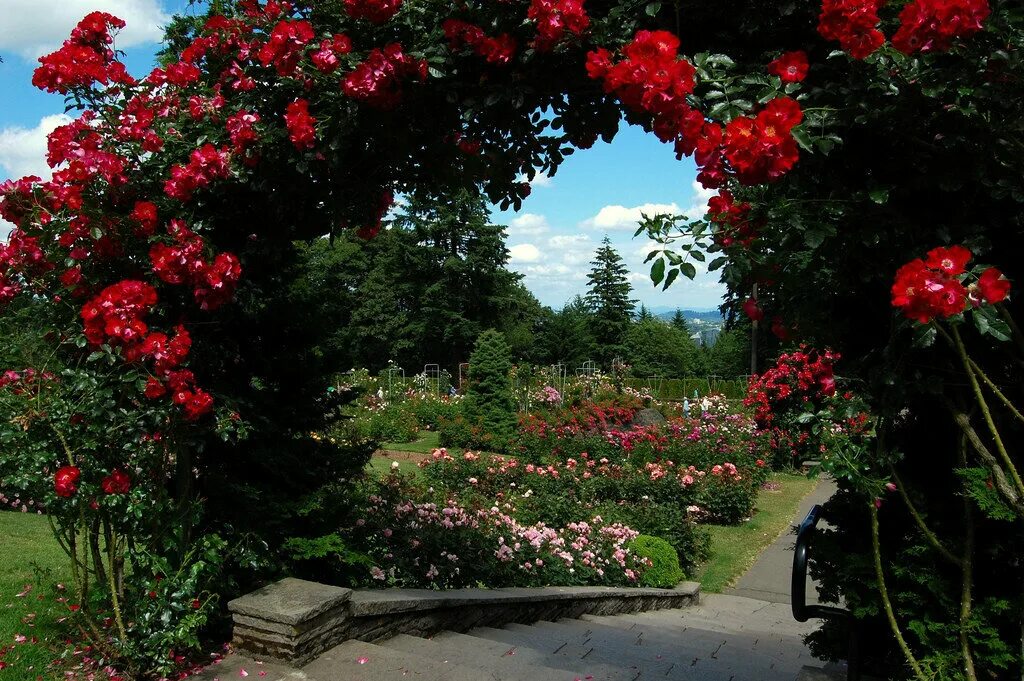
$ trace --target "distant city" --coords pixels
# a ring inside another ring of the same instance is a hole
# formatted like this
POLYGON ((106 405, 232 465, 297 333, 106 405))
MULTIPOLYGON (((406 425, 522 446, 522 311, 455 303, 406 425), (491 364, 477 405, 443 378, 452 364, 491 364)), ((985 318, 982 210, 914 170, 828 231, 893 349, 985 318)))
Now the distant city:
MULTIPOLYGON (((699 344, 710 346, 714 345, 723 328, 725 321, 719 309, 711 310, 681 310, 683 316, 691 333, 691 337, 699 344)), ((676 312, 675 308, 656 307, 651 309, 652 314, 661 319, 671 321, 676 312)))

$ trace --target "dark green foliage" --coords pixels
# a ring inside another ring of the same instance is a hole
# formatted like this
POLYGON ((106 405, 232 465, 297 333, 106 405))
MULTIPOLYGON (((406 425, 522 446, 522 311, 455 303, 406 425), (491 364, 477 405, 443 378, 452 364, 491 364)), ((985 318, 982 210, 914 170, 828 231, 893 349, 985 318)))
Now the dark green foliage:
POLYGON ((633 376, 644 377, 656 376, 678 378, 704 375, 706 368, 702 351, 689 335, 675 326, 653 317, 649 316, 630 325, 624 338, 622 358, 632 367, 633 376))
POLYGON ((648 535, 640 535, 630 543, 630 547, 634 553, 651 561, 651 565, 641 578, 641 585, 656 588, 671 588, 676 586, 684 577, 676 551, 671 544, 664 539, 648 535))
POLYGON ((595 358, 596 344, 589 322, 590 315, 586 303, 580 296, 576 296, 559 311, 546 310, 546 314, 541 318, 538 330, 535 335, 536 349, 536 362, 543 365, 564 364, 571 371, 585 362, 595 358))
POLYGON ((750 324, 722 331, 714 344, 706 349, 708 373, 725 378, 736 378, 750 373, 750 324))
POLYGON ((489 328, 478 338, 470 359, 469 383, 464 402, 464 413, 472 424, 481 426, 485 432, 491 435, 499 442, 508 441, 512 436, 516 423, 516 409, 512 397, 509 375, 512 365, 509 347, 502 334, 489 328))
POLYGON ((609 368, 612 361, 623 353, 625 336, 631 321, 636 301, 631 299, 632 287, 627 278, 628 270, 620 255, 612 247, 609 239, 606 235, 591 262, 592 268, 588 276, 588 292, 585 300, 591 314, 588 320, 596 345, 594 359, 609 368))

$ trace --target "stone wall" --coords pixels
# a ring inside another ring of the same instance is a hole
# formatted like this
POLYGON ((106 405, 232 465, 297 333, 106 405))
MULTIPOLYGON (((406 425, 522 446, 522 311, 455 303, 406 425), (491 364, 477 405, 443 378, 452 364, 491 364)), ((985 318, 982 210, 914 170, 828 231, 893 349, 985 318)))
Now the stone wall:
POLYGON ((419 636, 428 636, 445 630, 464 632, 479 626, 499 627, 512 622, 527 624, 542 620, 579 617, 584 614, 607 615, 684 607, 699 602, 699 585, 685 581, 674 589, 592 587, 562 587, 452 590, 445 592, 414 589, 352 590, 288 578, 228 603, 234 622, 233 644, 236 648, 258 658, 280 660, 300 666, 344 640, 380 641, 401 633, 419 636))

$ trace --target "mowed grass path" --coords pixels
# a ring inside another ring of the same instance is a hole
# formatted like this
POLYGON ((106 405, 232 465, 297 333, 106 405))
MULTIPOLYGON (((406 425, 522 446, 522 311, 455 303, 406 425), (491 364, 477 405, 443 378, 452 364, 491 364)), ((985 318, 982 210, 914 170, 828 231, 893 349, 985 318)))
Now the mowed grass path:
POLYGON ((692 578, 702 584, 702 591, 716 593, 731 585, 752 566, 763 550, 784 532, 788 532, 794 520, 801 500, 815 488, 817 481, 798 474, 776 473, 769 479, 781 486, 777 491, 762 490, 759 494, 756 511, 753 517, 745 523, 734 526, 708 525, 712 540, 710 560, 700 567, 692 578))
POLYGON ((45 667, 54 659, 51 644, 59 636, 54 619, 61 616, 60 604, 55 602, 53 585, 66 578, 68 559, 53 537, 46 516, 0 511, 0 651, 12 645, 0 660, 7 666, 0 673, 0 681, 28 681, 37 677, 48 678, 45 667), (15 642, 23 636, 28 640, 21 643, 15 642))

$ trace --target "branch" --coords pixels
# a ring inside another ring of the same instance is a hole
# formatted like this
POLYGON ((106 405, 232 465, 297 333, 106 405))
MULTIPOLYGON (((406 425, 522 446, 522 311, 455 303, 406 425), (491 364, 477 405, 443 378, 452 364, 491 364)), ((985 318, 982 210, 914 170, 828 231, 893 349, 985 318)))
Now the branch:
POLYGON ((936 535, 927 526, 924 520, 907 494, 905 490, 904 485, 894 467, 890 463, 890 471, 896 483, 898 491, 913 518, 929 543, 948 561, 960 567, 964 567, 963 562, 941 543, 936 535))
POLYGON ((971 425, 968 416, 947 402, 954 419, 960 427, 972 447, 978 454, 993 476, 993 483, 1003 500, 1015 510, 1020 515, 1024 518, 1024 503, 1014 487, 1009 481, 996 458, 987 448, 971 425))

